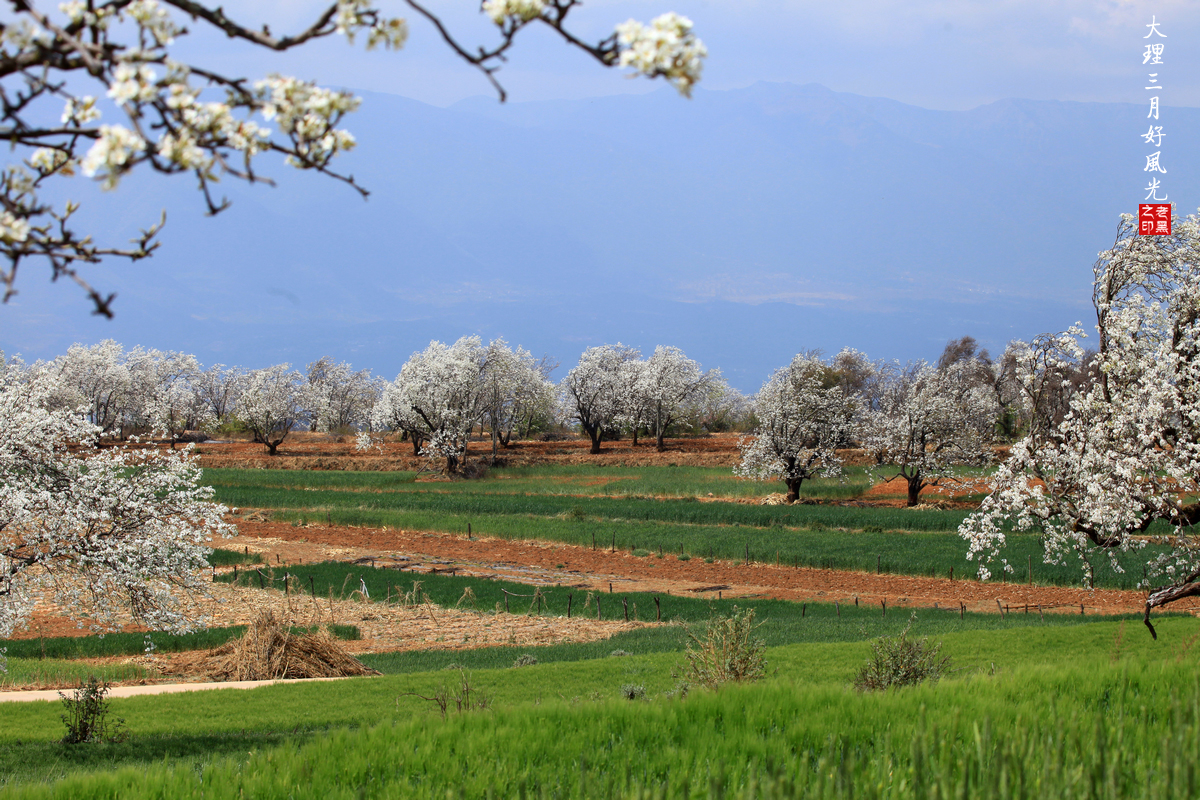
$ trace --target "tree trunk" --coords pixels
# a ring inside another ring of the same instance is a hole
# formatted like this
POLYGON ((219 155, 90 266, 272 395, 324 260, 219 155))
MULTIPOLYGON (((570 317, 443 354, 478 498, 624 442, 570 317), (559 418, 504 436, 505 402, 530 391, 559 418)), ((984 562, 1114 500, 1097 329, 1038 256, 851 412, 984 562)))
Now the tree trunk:
POLYGON ((282 441, 266 441, 265 443, 268 448, 268 453, 271 457, 277 455, 277 448, 282 441))
POLYGON ((584 430, 591 440, 590 454, 600 454, 600 446, 603 434, 601 426, 597 424, 593 426, 583 425, 584 430))
POLYGON ((796 502, 799 498, 799 490, 804 478, 786 478, 785 481, 787 488, 786 502, 790 504, 796 502))
POLYGON ((420 456, 420 452, 421 438, 414 435, 410 437, 413 447, 413 453, 414 457, 420 456))
POLYGON ((661 429, 660 429, 656 437, 656 450, 660 453, 665 452, 665 446, 663 433, 661 429))
POLYGON ((920 490, 926 485, 922 477, 919 473, 911 477, 906 476, 908 491, 907 506, 912 507, 918 505, 920 501, 919 498, 920 490))
POLYGON ((635 425, 633 428, 632 439, 632 446, 636 447, 638 443, 639 428, 635 425))

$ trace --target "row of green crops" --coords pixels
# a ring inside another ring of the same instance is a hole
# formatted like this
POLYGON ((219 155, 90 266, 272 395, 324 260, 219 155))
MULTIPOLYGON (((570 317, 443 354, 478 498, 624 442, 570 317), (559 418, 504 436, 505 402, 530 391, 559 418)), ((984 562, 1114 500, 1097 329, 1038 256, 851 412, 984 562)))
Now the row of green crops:
MULTIPOLYGON (((204 470, 210 480, 230 485, 287 488, 336 488, 360 491, 442 491, 471 494, 501 493, 570 496, 668 497, 703 497, 711 493, 716 497, 736 498, 759 497, 785 490, 781 482, 747 480, 734 475, 730 469, 722 467, 652 466, 626 467, 582 465, 544 465, 494 469, 483 479, 452 483, 414 483, 418 474, 411 472, 378 473, 213 468, 204 470)), ((859 496, 872 485, 872 477, 862 467, 848 467, 841 479, 816 479, 806 482, 801 489, 804 497, 825 499, 845 499, 859 496)))
MULTIPOLYGON (((238 574, 237 583, 243 586, 264 586, 283 591, 283 580, 290 576, 289 590, 297 597, 315 594, 316 598, 359 596, 356 592, 364 584, 372 602, 406 603, 427 601, 445 607, 466 607, 495 612, 496 624, 503 625, 506 613, 560 616, 570 614, 590 619, 621 620, 660 620, 695 624, 744 606, 755 609, 760 637, 770 646, 804 642, 853 642, 896 633, 913 618, 922 635, 940 635, 953 632, 1072 625, 1096 621, 1096 617, 1057 613, 1040 614, 1036 608, 1021 608, 1006 615, 965 613, 959 609, 913 609, 877 603, 803 603, 755 598, 725 599, 646 593, 594 593, 567 586, 536 588, 513 582, 439 574, 412 575, 394 570, 330 562, 238 574)), ((562 644, 548 647, 491 647, 466 650, 442 650, 364 655, 363 662, 386 673, 439 669, 453 664, 476 669, 507 666, 524 653, 534 654, 540 662, 571 661, 605 657, 615 650, 639 653, 679 651, 685 646, 685 633, 677 626, 660 626, 625 632, 599 642, 562 644)), ((225 574, 219 580, 233 581, 233 574, 225 574)), ((470 646, 470 640, 454 644, 470 646)))
POLYGON ((861 529, 870 525, 889 530, 920 531, 954 531, 966 516, 965 511, 939 511, 821 505, 766 506, 746 503, 700 502, 694 497, 674 499, 647 497, 567 497, 552 495, 458 491, 457 487, 471 484, 433 484, 455 488, 368 492, 345 490, 246 485, 226 482, 206 469, 206 480, 216 488, 216 500, 230 506, 261 508, 422 512, 433 515, 481 518, 494 515, 512 515, 599 520, 647 521, 685 525, 861 529))
MULTIPOLYGON (((955 533, 886 533, 875 530, 820 530, 734 526, 673 525, 661 523, 506 515, 470 517, 417 512, 339 509, 328 511, 275 511, 272 518, 296 524, 327 524, 405 530, 429 530, 456 534, 492 537, 516 541, 533 540, 552 541, 602 550, 631 551, 639 550, 666 557, 714 558, 734 562, 958 578, 975 576, 979 565, 966 559, 966 543, 955 533)), ((1079 585, 1082 573, 1080 563, 1044 564, 1041 540, 1033 535, 1010 536, 1002 554, 1015 569, 1010 576, 993 567, 994 579, 1066 586, 1079 585)), ((1137 552, 1118 555, 1124 571, 1114 572, 1105 555, 1093 558, 1096 588, 1135 588, 1142 575, 1137 552)), ((572 569, 570 553, 562 553, 565 568, 572 569)), ((852 509, 870 520, 870 509, 852 509)))
MULTIPOLYGON (((104 774, 84 774, 56 784, 14 787, 12 797, 185 797, 328 798, 357 797, 804 797, 821 798, 998 797, 1179 798, 1200 794, 1200 688, 1196 676, 1196 652, 1186 649, 1195 621, 1164 620, 1158 642, 1114 622, 1061 628, 946 634, 946 648, 955 658, 976 650, 996 659, 994 669, 961 671, 935 685, 863 696, 846 685, 869 649, 863 644, 796 645, 767 651, 775 675, 759 685, 667 696, 671 683, 661 656, 474 672, 470 681, 493 697, 492 710, 439 717, 431 706, 408 692, 426 695, 458 673, 426 673, 193 696, 180 695, 113 701, 135 737, 107 751, 109 762, 138 766, 104 774), (642 681, 651 700, 630 702, 613 699, 617 681, 642 681), (254 737, 266 740, 289 725, 305 733, 278 746, 255 751, 254 737), (152 756, 202 746, 210 756, 152 765, 152 756), (229 731, 229 749, 213 734, 229 731)), ((44 743, 53 709, 21 708, 11 715, 0 760, 24 759, 29 778, 49 759, 101 759, 97 754, 44 743)))
MULTIPOLYGON (((284 521, 467 533, 517 540, 539 539, 593 547, 809 567, 938 576, 974 576, 978 565, 966 560, 966 543, 954 533, 968 512, 825 505, 771 506, 642 497, 580 497, 500 491, 509 483, 554 482, 546 468, 530 468, 531 478, 438 484, 400 484, 403 490, 378 488, 379 473, 311 473, 275 470, 207 470, 206 479, 217 488, 218 499, 230 505, 275 510, 275 518, 284 521), (308 487, 309 476, 321 479, 308 487)), ((1078 561, 1045 565, 1040 540, 1034 535, 1012 536, 1002 555, 1015 571, 996 578, 1050 585, 1078 585, 1083 571, 1078 561)), ((1095 587, 1134 589, 1142 578, 1139 554, 1120 554, 1120 570, 1113 569, 1105 555, 1093 555, 1095 587)), ((620 473, 623 468, 588 468, 599 480, 620 473)))

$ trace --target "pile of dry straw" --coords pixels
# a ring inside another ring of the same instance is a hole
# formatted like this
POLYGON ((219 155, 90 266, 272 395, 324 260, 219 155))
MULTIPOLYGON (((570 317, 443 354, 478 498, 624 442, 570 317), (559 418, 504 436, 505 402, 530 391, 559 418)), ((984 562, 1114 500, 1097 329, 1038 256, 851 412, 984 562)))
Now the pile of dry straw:
POLYGON ((278 619, 272 611, 266 611, 256 618, 243 636, 209 652, 198 667, 200 672, 216 680, 236 681, 355 676, 380 674, 352 657, 324 627, 298 634, 293 631, 292 626, 278 619))

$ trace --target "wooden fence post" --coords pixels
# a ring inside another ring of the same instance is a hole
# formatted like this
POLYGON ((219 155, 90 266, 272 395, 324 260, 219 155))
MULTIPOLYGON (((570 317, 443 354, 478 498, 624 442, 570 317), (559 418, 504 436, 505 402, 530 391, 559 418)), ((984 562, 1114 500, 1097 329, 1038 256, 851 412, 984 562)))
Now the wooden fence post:
POLYGON ((568 598, 568 619, 570 619, 572 614, 572 609, 573 595, 569 593, 568 598))
POLYGON ((655 595, 654 600, 656 607, 656 621, 661 621, 661 609, 659 596, 655 595))

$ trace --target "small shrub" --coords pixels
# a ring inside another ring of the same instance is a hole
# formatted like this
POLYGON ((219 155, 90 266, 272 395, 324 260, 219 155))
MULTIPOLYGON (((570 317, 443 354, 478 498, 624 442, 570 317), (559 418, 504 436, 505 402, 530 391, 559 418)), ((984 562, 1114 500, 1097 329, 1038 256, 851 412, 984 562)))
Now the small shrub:
POLYGON ((884 532, 882 527, 874 525, 869 525, 863 528, 863 532, 868 533, 882 533, 884 532))
POLYGON ((526 653, 518 657, 514 662, 512 666, 516 668, 535 665, 538 663, 538 659, 531 654, 526 653))
POLYGON ((646 691, 644 685, 625 684, 620 688, 621 695, 628 700, 633 701, 645 699, 646 695, 646 691))
POLYGON ((616 649, 610 653, 610 657, 623 657, 632 655, 629 652, 622 649, 616 649))
POLYGON ((704 563, 709 564, 710 564, 714 563, 715 559, 714 558, 710 556, 711 557, 705 557, 704 559, 704 563))
POLYGON ((454 686, 444 683, 436 689, 432 697, 426 697, 414 692, 404 693, 433 703, 437 706, 444 720, 451 711, 462 713, 474 711, 487 711, 491 706, 491 698, 470 684, 470 673, 462 667, 450 665, 458 670, 459 676, 454 686))
POLYGON ((688 668, 683 678, 689 683, 695 683, 714 689, 727 682, 759 680, 765 673, 765 642, 754 635, 758 627, 754 623, 755 609, 739 609, 735 606, 730 616, 714 616, 707 624, 702 637, 688 631, 689 642, 685 655, 688 661, 688 668))
POLYGON ((901 633, 893 637, 881 637, 872 643, 872 656, 857 675, 853 686, 861 691, 874 691, 919 684, 927 680, 935 682, 950 669, 950 657, 940 655, 941 643, 930 644, 927 638, 909 639, 908 635, 915 619, 915 613, 901 633))
POLYGON ((59 691, 59 695, 66 711, 61 718, 67 728, 67 733, 61 741, 65 744, 123 741, 127 735, 122 729, 125 721, 121 718, 110 724, 107 717, 109 710, 106 696, 110 688, 107 682, 102 683, 94 676, 89 676, 88 680, 75 689, 70 697, 59 691))
POLYGON ((640 558, 648 557, 651 553, 649 551, 644 549, 639 548, 632 551, 632 556, 640 558))
POLYGON ((677 560, 685 562, 690 560, 691 556, 686 553, 682 553, 677 556, 677 560))

